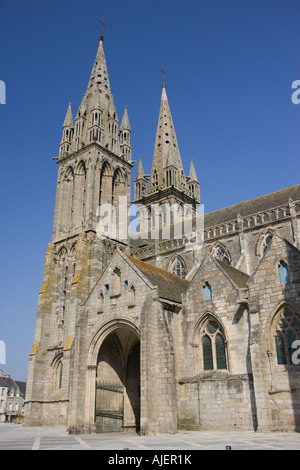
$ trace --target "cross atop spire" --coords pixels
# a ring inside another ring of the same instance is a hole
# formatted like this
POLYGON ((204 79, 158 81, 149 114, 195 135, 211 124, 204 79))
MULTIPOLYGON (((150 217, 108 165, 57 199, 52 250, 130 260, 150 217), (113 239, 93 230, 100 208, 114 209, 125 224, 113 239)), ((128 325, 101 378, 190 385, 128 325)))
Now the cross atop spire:
POLYGON ((98 20, 98 21, 101 25, 101 28, 100 37, 103 41, 103 26, 106 26, 102 20, 98 20))
POLYGON ((163 81, 162 79, 162 86, 165 87, 165 73, 166 73, 164 69, 161 69, 163 81))

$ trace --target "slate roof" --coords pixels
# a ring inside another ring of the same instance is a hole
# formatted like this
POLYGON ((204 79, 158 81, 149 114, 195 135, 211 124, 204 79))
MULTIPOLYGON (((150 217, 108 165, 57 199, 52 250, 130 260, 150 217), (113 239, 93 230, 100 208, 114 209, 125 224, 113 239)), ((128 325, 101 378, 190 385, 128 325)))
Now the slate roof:
POLYGON ((20 381, 15 381, 15 382, 19 388, 20 391, 23 397, 25 397, 26 393, 26 382, 20 381))
POLYGON ((189 281, 178 276, 170 272, 163 269, 157 267, 126 254, 127 257, 141 272, 150 282, 154 286, 158 286, 158 293, 159 297, 167 300, 176 302, 181 304, 181 295, 185 293, 190 283, 189 281))
POLYGON ((237 269, 236 269, 229 265, 217 259, 215 259, 215 260, 226 273, 238 288, 247 288, 247 282, 250 277, 250 276, 237 269))
POLYGON ((16 384, 14 380, 10 377, 0 377, 0 387, 12 389, 10 388, 16 388, 16 384))
POLYGON ((236 219, 239 213, 243 217, 251 215, 260 212, 276 208, 285 204, 287 204, 290 198, 294 201, 300 200, 300 184, 292 187, 288 188, 243 202, 232 206, 209 213, 204 216, 204 224, 205 228, 227 222, 236 219))

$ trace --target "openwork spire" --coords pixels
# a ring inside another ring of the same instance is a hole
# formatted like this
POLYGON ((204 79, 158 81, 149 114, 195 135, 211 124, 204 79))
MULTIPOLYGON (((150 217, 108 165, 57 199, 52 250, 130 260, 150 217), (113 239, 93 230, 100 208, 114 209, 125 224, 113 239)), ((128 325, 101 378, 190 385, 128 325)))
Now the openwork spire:
POLYGON ((172 167, 178 174, 176 187, 180 185, 180 181, 184 173, 179 149, 174 126, 167 96, 165 83, 163 82, 159 116, 157 128, 151 173, 154 175, 159 186, 164 187, 165 170, 172 167))

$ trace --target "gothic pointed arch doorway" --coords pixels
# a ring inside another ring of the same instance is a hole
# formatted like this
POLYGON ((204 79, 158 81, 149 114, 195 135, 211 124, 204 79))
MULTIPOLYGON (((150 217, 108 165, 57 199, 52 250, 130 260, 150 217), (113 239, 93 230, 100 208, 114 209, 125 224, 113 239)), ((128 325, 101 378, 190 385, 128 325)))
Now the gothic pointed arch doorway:
POLYGON ((97 358, 96 372, 95 397, 95 418, 96 432, 102 433, 111 432, 120 432, 128 430, 134 430, 139 431, 140 423, 140 342, 136 333, 132 330, 121 326, 116 328, 107 335, 100 346, 97 358))

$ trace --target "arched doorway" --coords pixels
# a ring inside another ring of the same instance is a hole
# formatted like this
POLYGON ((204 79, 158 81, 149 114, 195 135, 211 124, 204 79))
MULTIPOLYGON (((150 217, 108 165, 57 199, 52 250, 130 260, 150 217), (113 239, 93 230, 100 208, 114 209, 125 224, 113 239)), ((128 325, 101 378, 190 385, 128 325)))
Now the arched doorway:
POLYGON ((140 343, 137 334, 130 329, 124 327, 120 327, 115 329, 104 339, 98 353, 96 371, 95 417, 96 432, 121 432, 125 430, 134 430, 139 431, 140 421, 140 343))

